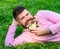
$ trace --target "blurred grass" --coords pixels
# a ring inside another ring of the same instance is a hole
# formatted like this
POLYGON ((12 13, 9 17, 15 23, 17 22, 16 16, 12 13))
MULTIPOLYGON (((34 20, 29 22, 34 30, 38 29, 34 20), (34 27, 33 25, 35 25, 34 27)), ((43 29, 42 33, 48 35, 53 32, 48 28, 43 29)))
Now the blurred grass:
MULTIPOLYGON (((60 45, 59 47, 60 44, 54 43, 42 44, 44 45, 35 43, 29 44, 31 43, 25 44, 24 44, 16 48, 12 47, 5 47, 4 42, 6 34, 8 30, 8 28, 10 25, 12 21, 13 17, 12 12, 15 6, 22 6, 26 7, 27 11, 28 9, 30 13, 34 16, 34 14, 36 14, 38 10, 50 10, 55 12, 60 13, 60 0, 0 0, 0 49, 60 49, 60 45)), ((18 26, 16 33, 17 32, 15 36, 16 37, 21 33, 23 29, 23 28, 22 26, 21 29, 22 28, 21 30, 18 26), (19 32, 20 32, 20 33, 19 34, 19 32)))

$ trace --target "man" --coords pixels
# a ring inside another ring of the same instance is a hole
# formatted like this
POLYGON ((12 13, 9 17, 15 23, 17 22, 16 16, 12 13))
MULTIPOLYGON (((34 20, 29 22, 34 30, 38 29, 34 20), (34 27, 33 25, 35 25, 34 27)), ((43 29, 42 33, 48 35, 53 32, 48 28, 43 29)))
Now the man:
POLYGON ((42 43, 47 42, 59 42, 60 40, 60 14, 50 11, 46 10, 42 10, 38 11, 36 15, 34 17, 38 22, 39 27, 34 28, 30 28, 30 31, 26 29, 26 26, 31 23, 32 23, 32 19, 33 19, 32 15, 24 8, 26 7, 17 7, 13 10, 13 14, 14 18, 10 27, 9 28, 8 32, 6 36, 5 42, 5 46, 15 46, 23 43, 32 42, 42 43), (14 36, 17 25, 18 26, 21 25, 25 28, 21 35, 20 35, 16 38, 14 40, 14 36), (39 35, 39 36, 38 37, 38 35, 39 35))

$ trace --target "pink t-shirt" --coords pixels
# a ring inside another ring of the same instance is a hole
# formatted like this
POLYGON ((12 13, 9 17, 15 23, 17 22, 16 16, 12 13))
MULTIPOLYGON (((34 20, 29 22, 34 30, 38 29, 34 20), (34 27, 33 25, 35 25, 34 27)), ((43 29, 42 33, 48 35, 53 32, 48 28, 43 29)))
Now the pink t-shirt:
POLYGON ((15 33, 16 29, 16 26, 10 25, 12 26, 10 26, 5 39, 5 46, 14 46, 28 42, 36 42, 40 43, 47 42, 59 42, 60 40, 60 14, 47 10, 40 10, 40 12, 39 10, 35 16, 34 16, 37 20, 38 21, 38 25, 41 25, 45 27, 50 29, 52 33, 53 34, 50 34, 42 36, 38 36, 32 33, 25 29, 24 30, 22 33, 22 35, 21 33, 18 37, 14 38, 15 33))

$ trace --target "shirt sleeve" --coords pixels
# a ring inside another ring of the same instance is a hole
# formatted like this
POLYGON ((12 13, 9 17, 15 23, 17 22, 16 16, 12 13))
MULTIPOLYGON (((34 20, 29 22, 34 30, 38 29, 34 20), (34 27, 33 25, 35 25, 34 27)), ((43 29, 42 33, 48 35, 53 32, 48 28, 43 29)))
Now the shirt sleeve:
POLYGON ((50 31, 51 29, 52 34, 55 34, 60 32, 60 22, 57 22, 56 24, 49 26, 50 31))
POLYGON ((56 22, 60 21, 60 14, 52 11, 46 10, 39 10, 36 15, 40 17, 38 18, 43 18, 48 20, 54 23, 58 23, 56 22))
POLYGON ((15 25, 11 25, 8 30, 5 40, 5 46, 9 46, 13 45, 14 40, 14 36, 16 28, 16 26, 15 25))
MULTIPOLYGON (((45 19, 53 23, 53 24, 48 26, 52 33, 53 34, 59 33, 60 31, 60 14, 56 13, 52 11, 46 10, 41 10, 37 13, 40 15, 45 19)), ((46 21, 45 25, 47 23, 48 24, 46 21)))
POLYGON ((49 21, 55 24, 52 24, 54 25, 49 26, 50 31, 51 29, 52 34, 55 34, 60 32, 60 14, 52 11, 46 10, 43 12, 42 10, 42 15, 49 21))

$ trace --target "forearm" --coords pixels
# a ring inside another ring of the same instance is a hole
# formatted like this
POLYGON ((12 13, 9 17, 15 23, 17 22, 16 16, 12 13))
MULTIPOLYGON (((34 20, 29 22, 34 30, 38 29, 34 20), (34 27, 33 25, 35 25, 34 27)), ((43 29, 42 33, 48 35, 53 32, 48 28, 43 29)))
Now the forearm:
POLYGON ((39 34, 42 35, 49 34, 50 33, 55 34, 60 32, 60 22, 57 23, 52 25, 48 27, 49 29, 45 30, 45 32, 39 34))
POLYGON ((60 32, 60 22, 56 22, 58 23, 52 25, 47 28, 50 28, 45 31, 48 31, 44 33, 48 33, 55 34, 60 32))

